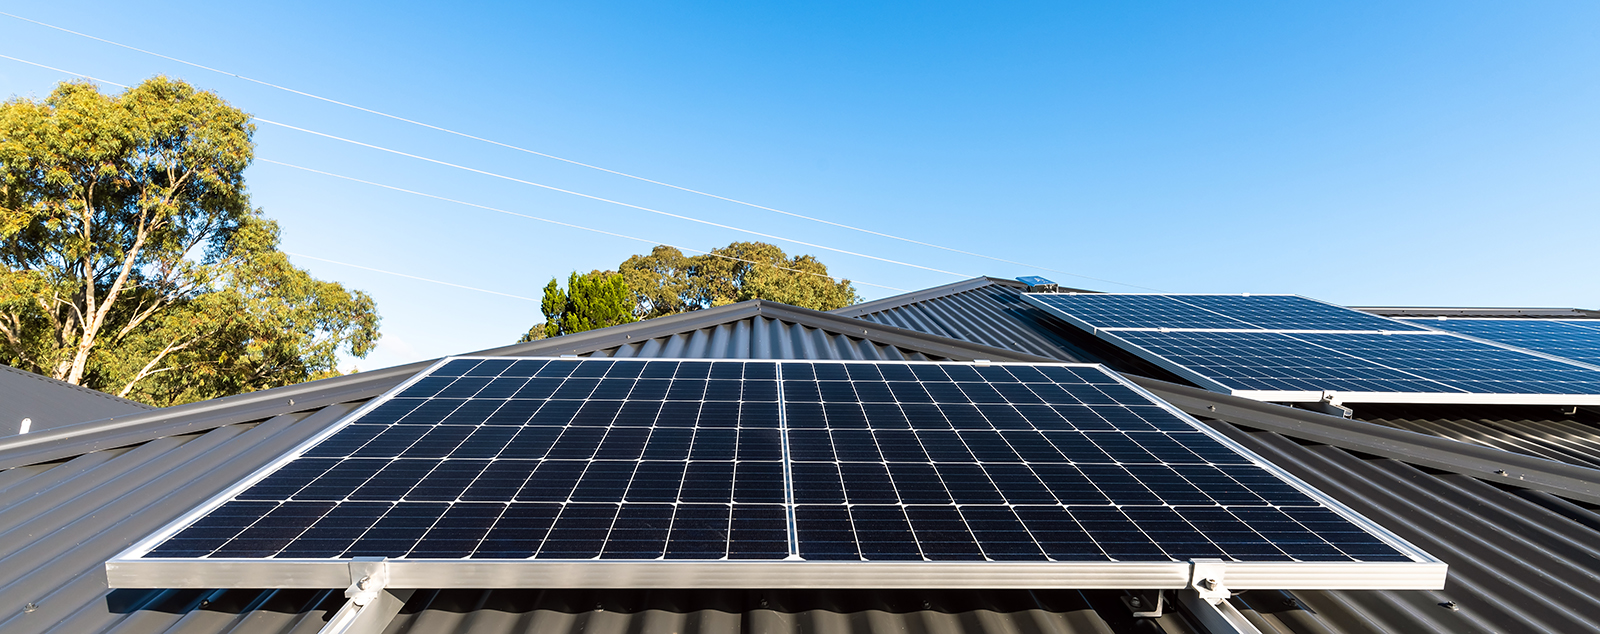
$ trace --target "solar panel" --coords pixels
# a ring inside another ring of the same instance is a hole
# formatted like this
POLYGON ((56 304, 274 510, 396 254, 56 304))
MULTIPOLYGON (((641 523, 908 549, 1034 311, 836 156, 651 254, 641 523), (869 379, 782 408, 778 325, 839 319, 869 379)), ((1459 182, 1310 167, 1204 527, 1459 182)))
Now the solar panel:
POLYGON ((1157 329, 1340 331, 1426 331, 1418 326, 1294 295, 1226 295, 1069 293, 1065 294, 1028 294, 1029 301, 1062 313, 1087 330, 1157 329))
POLYGON ((1321 346, 1289 334, 1270 332, 1182 332, 1126 331, 1116 333, 1117 338, 1203 377, 1224 390, 1234 392, 1314 392, 1318 398, 1322 391, 1382 393, 1448 392, 1461 393, 1466 391, 1412 373, 1321 346))
MULTIPOLYGON (((1336 402, 1471 403, 1581 405, 1600 404, 1600 369, 1342 308, 1296 296, 1053 294, 1025 294, 1025 299, 1106 340, 1209 389, 1268 401, 1312 402, 1330 399, 1336 402), (1248 325, 1245 329, 1169 307, 1180 304, 1248 325)), ((1576 325, 1572 332, 1600 334, 1576 325)), ((1532 344, 1536 335, 1526 335, 1523 339, 1532 344)))
POLYGON ((430 587, 490 587, 514 578, 541 585, 832 587, 1130 587, 1151 570, 1178 570, 1194 559, 1218 559, 1239 568, 1322 574, 1326 566, 1367 566, 1390 577, 1379 585, 1441 583, 1443 565, 1099 366, 885 362, 790 362, 597 359, 462 359, 440 364, 355 414, 348 420, 108 564, 109 574, 128 583, 226 583, 228 566, 255 562, 305 584, 313 571, 360 557, 387 557, 430 587), (963 575, 924 576, 960 563, 963 575), (741 564, 769 565, 753 576, 741 564))
POLYGON ((1510 319, 1471 319, 1451 318, 1445 319, 1413 320, 1416 324, 1497 342, 1595 365, 1600 365, 1600 320, 1510 319))
POLYGON ((1169 328, 1221 329, 1259 329, 1250 323, 1181 301, 1176 296, 1140 294, 1078 293, 1030 294, 1024 296, 1030 301, 1070 316, 1071 320, 1088 330, 1105 329, 1146 329, 1169 328))

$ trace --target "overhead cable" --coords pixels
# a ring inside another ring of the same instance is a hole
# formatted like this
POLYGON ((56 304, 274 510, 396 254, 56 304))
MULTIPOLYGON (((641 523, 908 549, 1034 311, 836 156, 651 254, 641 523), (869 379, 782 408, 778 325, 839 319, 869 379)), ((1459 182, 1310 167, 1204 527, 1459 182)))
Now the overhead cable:
POLYGON ((801 214, 611 169, 431 124, 299 90, 143 49, 6 12, 0 12, 2 15, 48 28, 200 69, 335 105, 448 134, 593 170, 757 209, 904 242, 974 257, 1063 274, 1074 277, 1146 290, 1157 290, 1142 286, 1100 278, 950 247, 801 214))
POLYGON ((342 137, 265 119, 253 116, 255 121, 298 131, 330 139, 439 165, 597 201, 756 236, 883 262, 964 278, 971 278, 975 276, 823 245, 775 235, 620 201, 470 167, 342 137))
MULTIPOLYGON (((548 219, 477 204, 411 190, 346 176, 258 157, 256 160, 275 164, 320 174, 398 191, 411 194, 474 207, 497 212, 564 226, 652 244, 658 244, 693 253, 697 253, 759 266, 770 266, 777 269, 821 277, 837 282, 848 281, 858 284, 902 292, 909 292, 904 289, 857 280, 850 280, 820 273, 758 262, 699 249, 677 246, 656 241, 627 235, 548 219)), ((126 85, 98 78, 81 73, 66 70, 1 54, 0 58, 7 59, 66 74, 85 78, 90 80, 120 87, 127 89, 126 85)), ((608 202, 615 202, 604 199, 583 194, 564 190, 526 181, 521 181, 517 179, 512 179, 532 185, 549 188, 554 190, 608 202)), ((648 209, 624 203, 616 202, 616 204, 648 210, 648 209)), ((373 146, 367 146, 410 156, 411 155, 373 146)), ((308 133, 326 136, 332 136, 308 130, 303 130, 308 133)), ((460 167, 468 170, 486 174, 491 174, 470 168, 460 167)), ((422 157, 414 157, 422 160, 443 163, 422 157)), ((254 119, 277 125, 284 125, 259 119, 254 119)), ((800 244, 808 244, 803 242, 788 240, 800 244)), ((298 130, 302 129, 291 126, 284 126, 298 130)), ((669 215, 677 216, 666 212, 657 212, 669 215)), ((362 145, 368 145, 353 141, 349 141, 362 145)), ((773 239, 786 240, 782 238, 774 237, 773 239)), ((884 260, 893 264, 892 260, 884 260)), ((683 217, 687 219, 695 220, 691 218, 683 217)), ((817 248, 829 248, 818 246, 817 248)), ((840 251, 846 253, 851 253, 847 251, 840 251)), ((874 256, 862 256, 871 258, 874 256)))
POLYGON ((258 161, 400 192, 518 217, 649 244, 671 247, 685 252, 696 253, 757 266, 769 266, 776 269, 820 277, 836 282, 844 281, 899 292, 909 292, 905 289, 832 276, 826 274, 754 261, 705 250, 679 246, 648 239, 536 216, 413 190, 265 158, 257 158, 258 161))

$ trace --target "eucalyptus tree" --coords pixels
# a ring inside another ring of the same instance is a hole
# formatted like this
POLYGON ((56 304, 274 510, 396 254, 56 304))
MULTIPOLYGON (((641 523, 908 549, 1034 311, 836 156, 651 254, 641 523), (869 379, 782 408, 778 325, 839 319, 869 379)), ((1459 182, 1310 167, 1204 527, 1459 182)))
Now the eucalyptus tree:
POLYGON ((44 100, 14 99, 0 105, 0 362, 152 404, 167 405, 299 382, 335 372, 339 352, 364 357, 378 340, 378 314, 370 296, 315 278, 292 265, 278 248, 279 228, 250 203, 243 173, 254 156, 251 117, 210 92, 158 76, 118 94, 105 94, 90 82, 63 82, 44 100))

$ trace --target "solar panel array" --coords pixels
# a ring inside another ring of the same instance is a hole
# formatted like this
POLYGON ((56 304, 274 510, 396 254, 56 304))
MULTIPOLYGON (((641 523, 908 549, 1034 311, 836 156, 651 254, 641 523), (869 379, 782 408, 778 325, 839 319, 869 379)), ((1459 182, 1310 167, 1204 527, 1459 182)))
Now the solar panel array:
POLYGON ((434 369, 155 545, 146 558, 320 559, 377 556, 407 559, 945 561, 1177 561, 1213 557, 1228 561, 1407 562, 1414 559, 1289 481, 1097 366, 999 364, 618 360, 455 359, 434 369))
POLYGON ((1600 365, 1600 320, 1512 319, 1469 319, 1451 318, 1444 319, 1414 320, 1417 324, 1480 338, 1595 365, 1600 365))
POLYGON ((1065 314, 1092 330, 1163 329, 1305 331, 1387 331, 1422 332, 1427 330, 1418 326, 1293 295, 1183 295, 1084 293, 1062 293, 1058 294, 1028 294, 1029 301, 1065 314))
MULTIPOLYGON (((1326 391, 1386 395, 1382 400, 1405 401, 1401 394, 1428 394, 1419 400, 1449 400, 1451 395, 1517 395, 1525 400, 1600 399, 1600 370, 1299 297, 1275 295, 1026 294, 1027 299, 1124 348, 1208 386, 1233 393, 1272 392, 1273 399, 1286 398, 1284 391, 1304 395, 1303 400, 1315 400, 1326 391)), ((1535 351, 1542 331, 1523 337, 1535 351)), ((1600 335, 1600 331, 1577 325, 1588 334, 1600 335)), ((1453 320, 1428 326, 1463 323, 1453 320)), ((1502 335, 1514 329, 1501 326, 1502 335)))

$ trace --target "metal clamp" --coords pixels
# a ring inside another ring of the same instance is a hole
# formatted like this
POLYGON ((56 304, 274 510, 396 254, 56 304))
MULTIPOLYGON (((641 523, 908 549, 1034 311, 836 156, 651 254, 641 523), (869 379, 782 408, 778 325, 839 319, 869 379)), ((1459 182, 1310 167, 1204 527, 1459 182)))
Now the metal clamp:
POLYGON ((1178 593, 1179 604, 1198 621, 1204 630, 1211 634, 1262 634, 1259 630, 1227 600, 1232 595, 1225 584, 1224 574, 1226 570, 1225 564, 1219 559, 1193 559, 1191 563, 1191 573, 1188 587, 1178 593))
POLYGON ((382 557, 356 557, 349 564, 351 584, 345 591, 345 595, 355 605, 364 606, 371 602, 387 587, 389 580, 387 561, 382 557))
POLYGON ((1221 559, 1196 559, 1191 561, 1191 577, 1189 583, 1189 589, 1193 591, 1201 598, 1214 605, 1225 601, 1232 595, 1223 582, 1225 567, 1221 559))

